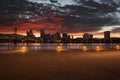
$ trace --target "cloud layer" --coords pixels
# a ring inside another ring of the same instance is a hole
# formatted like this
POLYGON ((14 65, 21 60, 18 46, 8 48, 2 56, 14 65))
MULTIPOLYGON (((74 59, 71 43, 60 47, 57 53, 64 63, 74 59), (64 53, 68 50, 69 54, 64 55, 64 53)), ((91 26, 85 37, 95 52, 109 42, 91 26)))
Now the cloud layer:
POLYGON ((104 31, 104 27, 114 26, 118 26, 112 29, 111 29, 113 33, 120 27, 120 0, 71 0, 71 1, 69 0, 69 3, 60 2, 59 0, 58 1, 57 3, 52 3, 47 1, 43 3, 44 2, 29 0, 1 0, 0 5, 1 5, 0 10, 0 30, 1 32, 5 32, 5 30, 2 30, 8 28, 10 31, 10 27, 12 30, 14 26, 18 26, 19 28, 19 30, 24 31, 30 29, 35 29, 35 31, 39 31, 39 29, 43 29, 42 28, 47 30, 47 32, 53 32, 58 31, 62 32, 75 33, 92 32, 95 32, 104 31))

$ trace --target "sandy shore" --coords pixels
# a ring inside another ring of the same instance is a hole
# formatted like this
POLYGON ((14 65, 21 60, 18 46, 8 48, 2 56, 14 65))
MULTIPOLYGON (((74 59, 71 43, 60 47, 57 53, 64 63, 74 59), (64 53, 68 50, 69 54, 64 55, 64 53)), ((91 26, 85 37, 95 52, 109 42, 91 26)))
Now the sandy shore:
POLYGON ((55 51, 26 51, 22 52, 22 51, 17 50, 15 51, 1 51, 0 54, 0 80, 119 80, 120 78, 120 52, 119 50, 109 51, 101 51, 99 52, 95 51, 91 51, 85 52, 77 50, 71 50, 59 52, 55 51))

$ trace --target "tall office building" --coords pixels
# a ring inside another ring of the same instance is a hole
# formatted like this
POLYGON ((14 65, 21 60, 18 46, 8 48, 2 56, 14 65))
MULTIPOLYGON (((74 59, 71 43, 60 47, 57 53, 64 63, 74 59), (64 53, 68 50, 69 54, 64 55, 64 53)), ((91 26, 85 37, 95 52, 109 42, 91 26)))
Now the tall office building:
POLYGON ((109 43, 110 41, 110 31, 105 31, 104 34, 104 41, 109 43))
POLYGON ((41 29, 40 31, 40 35, 43 40, 45 38, 45 34, 44 29, 41 29))

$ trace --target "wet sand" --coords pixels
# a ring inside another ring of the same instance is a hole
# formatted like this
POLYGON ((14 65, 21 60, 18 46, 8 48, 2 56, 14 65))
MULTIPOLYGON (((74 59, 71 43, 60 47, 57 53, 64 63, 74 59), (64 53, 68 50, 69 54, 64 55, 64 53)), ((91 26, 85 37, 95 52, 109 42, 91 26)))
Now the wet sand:
POLYGON ((101 52, 93 51, 89 51, 85 52, 77 50, 71 50, 59 52, 55 51, 41 51, 43 50, 35 51, 23 51, 18 50, 14 51, 1 51, 0 54, 0 80, 120 80, 120 50, 106 51, 99 51, 101 52))

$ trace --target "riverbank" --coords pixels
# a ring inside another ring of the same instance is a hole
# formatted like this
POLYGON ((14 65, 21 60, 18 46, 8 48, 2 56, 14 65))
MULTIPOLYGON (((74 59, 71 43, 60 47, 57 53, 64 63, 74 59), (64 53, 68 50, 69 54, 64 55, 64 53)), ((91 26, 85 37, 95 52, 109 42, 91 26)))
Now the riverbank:
POLYGON ((104 51, 87 51, 85 52, 77 50, 66 50, 60 51, 50 50, 38 50, 28 51, 13 50, 9 51, 1 51, 0 54, 0 80, 119 80, 120 78, 120 50, 104 51))

